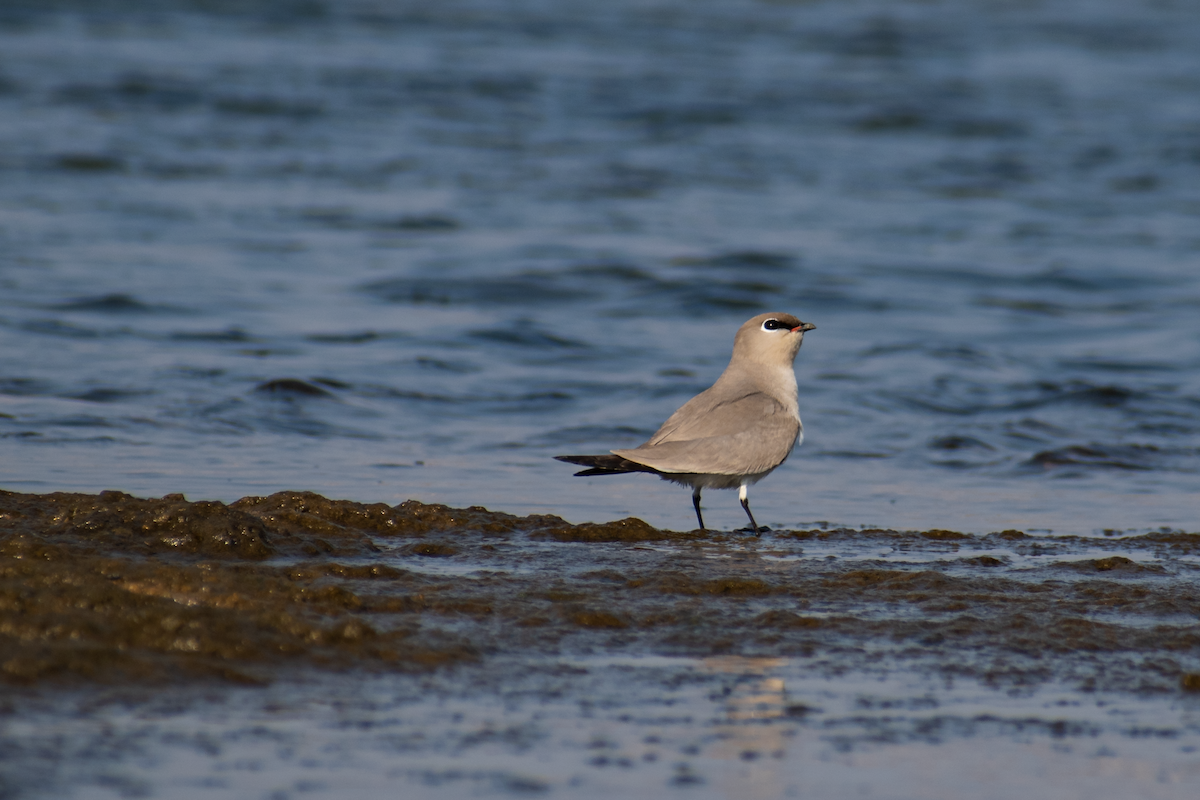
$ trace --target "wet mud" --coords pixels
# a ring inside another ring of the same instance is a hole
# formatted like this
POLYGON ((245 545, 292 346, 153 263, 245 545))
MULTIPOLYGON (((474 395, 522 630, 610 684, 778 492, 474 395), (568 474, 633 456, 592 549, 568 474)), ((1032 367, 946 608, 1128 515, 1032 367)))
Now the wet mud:
POLYGON ((117 492, 37 495, 0 492, 0 683, 13 688, 38 686, 213 681, 264 685, 304 670, 437 673, 459 666, 606 655, 769 658, 800 657, 814 675, 895 670, 975 680, 994 687, 1033 687, 1051 682, 1086 691, 1196 692, 1200 684, 1200 535, 1177 531, 1098 537, 1056 537, 1009 530, 979 536, 957 532, 835 529, 767 531, 760 540, 742 532, 660 530, 636 519, 574 525, 554 516, 519 517, 475 507, 460 509, 409 501, 396 506, 330 500, 312 493, 286 492, 234 502, 188 502, 181 494, 145 500, 117 492))

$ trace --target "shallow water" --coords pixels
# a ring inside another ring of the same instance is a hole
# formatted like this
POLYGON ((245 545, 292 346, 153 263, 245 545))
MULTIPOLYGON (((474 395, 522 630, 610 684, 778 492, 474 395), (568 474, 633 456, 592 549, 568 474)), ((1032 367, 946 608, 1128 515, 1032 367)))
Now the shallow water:
POLYGON ((369 797, 387 791, 428 798, 474 796, 653 797, 670 788, 697 797, 819 796, 958 797, 984 783, 983 797, 1191 798, 1200 786, 1200 561, 1200 535, 1180 533, 1095 537, 835 529, 736 534, 662 531, 634 519, 599 525, 416 504, 368 506, 290 492, 226 505, 119 495, 0 495, 0 788, 14 797, 369 797))
POLYGON ((1187 798, 1200 789, 1200 701, 1160 699, 1136 702, 1102 693, 1084 696, 1054 687, 1035 692, 1007 693, 970 683, 858 674, 814 678, 798 660, 727 657, 702 659, 588 658, 521 667, 525 677, 498 681, 487 673, 470 671, 452 681, 369 677, 352 686, 312 680, 299 698, 295 689, 233 690, 218 702, 188 692, 146 703, 113 693, 98 701, 67 696, 33 709, 9 730, 33 754, 27 769, 47 768, 46 752, 63 751, 77 757, 58 766, 59 775, 81 787, 75 797, 370 797, 399 792, 406 798, 512 797, 653 798, 671 792, 690 798, 779 798, 859 795, 895 798, 1012 798, 1026 793, 1045 798, 1187 798))
MULTIPOLYGON (((1013 527, 1075 532, 1194 525, 1200 428, 1200 226, 1200 21, 1186 4, 1105 2, 993 3, 765 3, 452 4, 289 3, 239 4, 5 3, 0 27, 0 486, 23 491, 108 489, 222 499, 301 488, 363 501, 421 500, 602 520, 633 514, 669 528, 692 525, 686 493, 642 476, 576 480, 551 455, 634 445, 722 370, 736 325, 760 310, 787 310, 817 324, 797 362, 807 440, 791 460, 753 492, 760 521, 785 528, 818 522, 989 531, 1013 527)), ((733 496, 713 492, 706 502, 714 526, 743 524, 733 496)))

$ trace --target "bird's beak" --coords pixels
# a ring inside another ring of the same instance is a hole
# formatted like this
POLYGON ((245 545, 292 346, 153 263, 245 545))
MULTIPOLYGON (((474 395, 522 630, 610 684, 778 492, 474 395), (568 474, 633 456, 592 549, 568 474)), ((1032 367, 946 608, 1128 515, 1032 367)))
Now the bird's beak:
POLYGON ((812 330, 816 328, 815 324, 809 323, 802 323, 802 324, 792 329, 791 328, 792 332, 798 331, 802 332, 806 332, 812 330))

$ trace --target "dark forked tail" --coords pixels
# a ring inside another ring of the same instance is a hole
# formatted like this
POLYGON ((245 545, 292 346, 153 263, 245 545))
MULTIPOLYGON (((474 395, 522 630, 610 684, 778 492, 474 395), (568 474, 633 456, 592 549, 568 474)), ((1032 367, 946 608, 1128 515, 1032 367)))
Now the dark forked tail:
POLYGON ((575 476, 608 475, 621 474, 635 472, 644 472, 659 475, 659 471, 647 466, 633 462, 619 456, 609 454, 607 455, 587 455, 559 456, 553 457, 557 460, 578 465, 590 467, 591 468, 575 473, 575 476))

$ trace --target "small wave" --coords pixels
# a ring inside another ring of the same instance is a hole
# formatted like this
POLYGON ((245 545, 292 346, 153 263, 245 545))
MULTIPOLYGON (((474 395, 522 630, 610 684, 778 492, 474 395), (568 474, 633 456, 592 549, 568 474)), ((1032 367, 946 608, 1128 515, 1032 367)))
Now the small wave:
POLYGON ((99 153, 69 153, 55 157, 52 161, 54 168, 67 172, 82 173, 124 173, 128 168, 125 160, 116 156, 99 153))
POLYGON ((450 232, 455 231, 462 227, 460 222, 451 216, 439 214, 432 214, 428 215, 406 215, 390 221, 378 223, 376 227, 385 230, 392 230, 414 232, 450 232))
POLYGON ((426 233, 448 233, 461 229, 461 223, 453 217, 443 214, 407 215, 396 217, 378 217, 364 216, 347 207, 321 208, 304 208, 298 216, 306 222, 313 222, 337 230, 361 230, 385 232, 426 233))
POLYGON ((792 270, 799 264, 799 259, 794 255, 783 252, 746 250, 719 253, 715 255, 702 257, 678 257, 671 260, 672 266, 679 266, 704 269, 734 269, 757 270, 772 272, 792 270))
POLYGON ((981 440, 968 436, 955 435, 935 438, 929 442, 929 447, 933 449, 952 451, 971 449, 978 449, 990 451, 996 450, 993 446, 981 440))
POLYGON ((1064 359, 1059 362, 1060 366, 1069 369, 1090 370, 1100 372, 1125 373, 1167 372, 1179 371, 1179 365, 1164 362, 1142 361, 1123 361, 1107 359, 1064 359))
POLYGON ((375 341, 383 337, 374 331, 364 331, 362 332, 350 333, 312 334, 306 337, 308 341, 327 344, 361 344, 375 341))
POLYGON ((487 329, 472 331, 469 335, 475 339, 488 342, 516 346, 525 348, 546 349, 587 349, 588 345, 583 342, 530 328, 506 328, 504 329, 487 329))
POLYGON ((836 450, 822 450, 814 453, 815 456, 850 459, 885 459, 895 457, 895 453, 864 451, 836 450))
POLYGON ((617 425, 584 425, 557 429, 532 437, 531 440, 539 444, 556 445, 588 444, 599 443, 594 447, 617 446, 611 443, 623 442, 633 439, 643 439, 654 433, 652 429, 640 429, 629 426, 617 425))
POLYGON ((220 113, 233 116, 258 117, 280 117, 295 120, 306 120, 321 116, 325 111, 322 103, 282 98, 266 95, 258 96, 226 96, 218 98, 213 102, 213 108, 220 113))
POLYGON ((335 395, 315 384, 297 379, 285 378, 267 381, 256 386, 254 390, 256 393, 285 398, 330 398, 335 395))
POLYGON ((1152 445, 1125 445, 1109 446, 1091 445, 1087 446, 1073 445, 1039 452, 1025 462, 1026 466, 1045 470, 1068 466, 1077 466, 1126 470, 1150 470, 1155 468, 1155 462, 1160 454, 1160 449, 1152 445))
POLYGON ((100 403, 113 403, 147 395, 150 391, 112 388, 108 387, 97 387, 81 393, 63 395, 64 398, 100 403))
POLYGON ((147 314, 167 312, 178 313, 183 309, 168 306, 148 304, 131 295, 122 293, 112 293, 93 297, 84 297, 62 303, 46 306, 48 310, 105 313, 103 314, 147 314))
POLYGON ((106 334, 99 330, 66 323, 59 320, 32 320, 21 325, 21 329, 27 332, 73 339, 89 339, 102 337, 106 334))
POLYGON ((102 110, 111 110, 119 107, 152 109, 168 112, 176 112, 201 104, 205 98, 201 88, 183 80, 136 72, 123 74, 112 84, 94 84, 76 83, 62 88, 56 94, 56 99, 63 104, 80 105, 102 110))
POLYGON ((257 339, 239 327, 232 327, 224 330, 214 331, 187 331, 171 333, 169 338, 176 341, 215 342, 244 343, 259 341, 257 339))
POLYGON ((1047 381, 996 388, 950 381, 938 381, 935 398, 912 394, 897 393, 888 395, 911 407, 943 414, 966 416, 987 413, 1031 410, 1054 405, 1077 405, 1110 408, 1124 406, 1134 399, 1144 397, 1143 393, 1118 385, 1099 385, 1078 381, 1061 384, 1047 381), (978 395, 999 394, 1003 392, 1011 395, 1032 394, 1036 396, 993 402, 981 402, 973 398, 978 395), (972 396, 958 399, 953 396, 956 390, 972 396))
POLYGON ((0 378, 0 395, 16 396, 20 397, 45 395, 51 393, 51 384, 45 381, 31 378, 0 378))
POLYGON ((372 282, 361 287, 361 291, 391 303, 453 305, 459 304, 478 305, 531 305, 582 301, 595 298, 596 292, 580 285, 570 285, 559 276, 534 273, 497 278, 464 277, 460 279, 448 278, 419 278, 401 277, 372 282))

